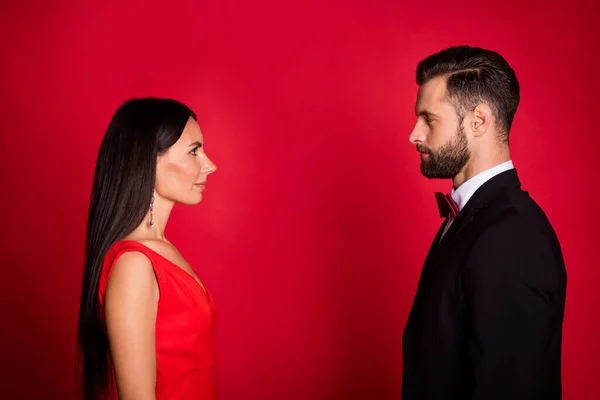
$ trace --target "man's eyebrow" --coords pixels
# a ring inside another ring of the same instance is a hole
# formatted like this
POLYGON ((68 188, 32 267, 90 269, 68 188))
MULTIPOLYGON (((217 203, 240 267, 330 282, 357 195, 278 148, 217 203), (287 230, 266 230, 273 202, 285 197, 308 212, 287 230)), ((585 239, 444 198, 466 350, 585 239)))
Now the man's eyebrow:
POLYGON ((437 117, 437 115, 427 110, 422 110, 418 111, 415 111, 417 117, 421 116, 428 117, 437 117))

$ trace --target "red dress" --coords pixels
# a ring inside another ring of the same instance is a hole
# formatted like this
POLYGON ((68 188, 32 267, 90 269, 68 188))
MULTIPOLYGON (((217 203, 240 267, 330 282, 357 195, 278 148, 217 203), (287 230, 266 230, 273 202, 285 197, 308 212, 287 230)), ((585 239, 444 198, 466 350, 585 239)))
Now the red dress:
POLYGON ((105 257, 99 287, 101 315, 104 316, 104 296, 110 274, 115 263, 119 256, 130 251, 138 251, 144 254, 151 260, 160 290, 156 323, 156 361, 157 365, 156 386, 156 400, 215 400, 216 338, 216 312, 213 298, 208 291, 204 290, 192 275, 156 252, 136 241, 121 241, 112 246, 105 257))

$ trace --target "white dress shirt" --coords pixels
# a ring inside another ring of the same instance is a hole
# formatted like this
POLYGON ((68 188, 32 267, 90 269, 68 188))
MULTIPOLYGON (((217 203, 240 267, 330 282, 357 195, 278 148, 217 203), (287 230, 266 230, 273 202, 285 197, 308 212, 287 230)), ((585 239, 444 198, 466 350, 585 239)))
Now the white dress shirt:
MULTIPOLYGON (((471 178, 465 182, 456 189, 452 189, 451 195, 458 206, 459 212, 462 210, 474 193, 486 182, 490 179, 499 174, 514 168, 512 161, 508 161, 493 167, 471 178)), ((451 216, 441 237, 443 237, 452 224, 453 220, 451 216)))

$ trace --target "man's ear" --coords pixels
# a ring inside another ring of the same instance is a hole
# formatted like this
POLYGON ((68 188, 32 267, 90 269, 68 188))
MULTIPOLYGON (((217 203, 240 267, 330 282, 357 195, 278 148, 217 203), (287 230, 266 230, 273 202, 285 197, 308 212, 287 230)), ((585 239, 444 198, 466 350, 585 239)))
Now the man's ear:
POLYGON ((486 104, 481 103, 470 114, 469 127, 474 137, 478 137, 482 135, 489 130, 493 120, 493 114, 491 108, 486 104))

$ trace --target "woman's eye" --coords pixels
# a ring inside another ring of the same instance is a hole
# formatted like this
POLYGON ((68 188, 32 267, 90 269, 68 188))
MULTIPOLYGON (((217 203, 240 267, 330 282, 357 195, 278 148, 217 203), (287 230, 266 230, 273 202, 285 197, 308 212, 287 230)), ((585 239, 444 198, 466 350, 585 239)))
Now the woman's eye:
POLYGON ((198 146, 195 147, 189 152, 193 155, 197 155, 197 152, 198 146))

